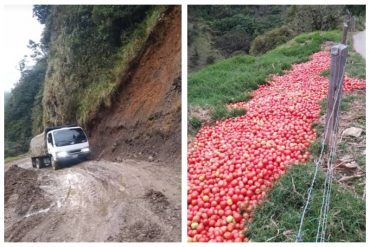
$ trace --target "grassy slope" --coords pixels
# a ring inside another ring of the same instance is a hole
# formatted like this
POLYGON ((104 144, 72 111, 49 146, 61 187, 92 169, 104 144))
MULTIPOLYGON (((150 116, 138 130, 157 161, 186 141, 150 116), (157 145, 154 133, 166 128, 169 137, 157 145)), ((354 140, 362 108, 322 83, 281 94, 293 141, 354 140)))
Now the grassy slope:
MULTIPOLYGON (((283 70, 289 68, 291 64, 308 60, 309 55, 319 50, 322 42, 326 40, 337 41, 339 37, 339 32, 333 32, 319 33, 301 34, 291 41, 263 55, 257 57, 247 56, 237 56, 217 63, 189 75, 188 86, 188 98, 190 107, 200 107, 213 109, 213 119, 224 118, 230 115, 224 107, 225 103, 249 99, 247 93, 257 88, 258 84, 263 84, 270 74, 282 73, 283 70)), ((299 219, 306 194, 314 169, 312 163, 304 166, 294 166, 280 181, 269 194, 267 200, 256 212, 253 223, 248 226, 248 237, 254 241, 295 241, 295 235, 299 225, 299 219)), ((365 203, 349 190, 334 183, 333 189, 330 214, 328 227, 329 231, 329 241, 365 241, 365 203)), ((315 195, 305 221, 303 241, 314 241, 317 224, 317 215, 321 206, 320 188, 316 189, 317 196, 315 195)), ((364 78, 365 74, 364 60, 356 53, 350 50, 346 70, 349 75, 364 78)), ((196 128, 200 128, 200 121, 190 115, 190 124, 194 123, 196 128)), ((319 188, 324 180, 324 174, 320 170, 317 186, 319 188)), ((359 157, 359 164, 364 163, 364 157, 359 157)), ((319 132, 323 130, 323 126, 316 126, 319 132)), ((346 95, 343 103, 346 104, 346 95)))
MULTIPOLYGON (((249 225, 247 235, 253 241, 295 241, 295 236, 298 229, 300 217, 302 212, 303 206, 307 196, 306 192, 311 181, 314 168, 314 164, 310 163, 303 166, 294 166, 289 171, 275 186, 269 194, 265 202, 256 210, 254 221, 249 225)), ((364 182, 364 177, 355 181, 349 186, 344 187, 336 182, 333 183, 329 216, 328 220, 327 241, 365 241, 365 237, 366 223, 365 218, 366 212, 365 201, 361 199, 363 194, 364 182)), ((314 195, 308 211, 306 215, 303 234, 303 241, 315 241, 317 227, 318 217, 320 211, 322 196, 322 186, 325 178, 324 173, 320 170, 314 191, 314 195)), ((359 54, 355 53, 351 47, 351 41, 349 41, 350 47, 349 57, 347 61, 346 69, 347 75, 365 78, 365 62, 359 54)), ((365 171, 365 156, 361 150, 354 146, 349 145, 345 142, 341 142, 338 146, 337 154, 352 154, 359 165, 365 171)), ((352 112, 351 104, 356 96, 361 102, 365 103, 365 95, 352 94, 348 94, 343 96, 341 107, 343 112, 352 112)), ((363 118, 359 118, 351 124, 365 129, 365 113, 363 113, 363 118)), ((320 148, 320 138, 311 146, 311 152, 316 157, 320 148)), ((323 124, 314 124, 319 136, 322 135, 324 128, 323 124)), ((324 100, 321 105, 323 115, 326 111, 326 103, 324 100)), ((339 172, 336 172, 336 179, 340 176, 339 172)))
POLYGON ((299 35, 294 39, 283 45, 263 55, 255 57, 246 55, 236 56, 206 67, 199 71, 190 74, 188 80, 188 100, 190 107, 198 106, 211 109, 213 119, 221 119, 230 115, 225 108, 225 103, 240 101, 248 99, 248 92, 255 90, 260 84, 264 84, 269 75, 274 74, 279 74, 290 67, 292 64, 307 61, 312 53, 320 50, 321 43, 328 40, 334 41, 339 39, 339 32, 334 31, 330 32, 317 32, 299 35))

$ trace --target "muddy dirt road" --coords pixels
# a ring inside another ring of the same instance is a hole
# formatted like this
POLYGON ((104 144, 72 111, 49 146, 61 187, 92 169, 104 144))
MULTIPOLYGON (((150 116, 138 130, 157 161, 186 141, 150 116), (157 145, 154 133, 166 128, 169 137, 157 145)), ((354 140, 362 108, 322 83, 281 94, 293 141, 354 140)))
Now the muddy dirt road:
POLYGON ((49 167, 38 170, 31 168, 30 159, 23 159, 5 164, 5 241, 181 241, 181 187, 180 167, 170 167, 166 164, 132 160, 125 160, 119 163, 104 161, 89 161, 81 163, 55 171, 49 167))

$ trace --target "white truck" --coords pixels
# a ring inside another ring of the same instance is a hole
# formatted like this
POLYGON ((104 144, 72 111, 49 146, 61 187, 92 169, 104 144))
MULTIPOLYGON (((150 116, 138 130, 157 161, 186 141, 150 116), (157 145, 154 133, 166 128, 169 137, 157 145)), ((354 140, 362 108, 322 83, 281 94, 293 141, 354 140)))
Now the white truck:
POLYGON ((30 150, 32 163, 32 167, 40 169, 46 165, 51 165, 55 170, 60 168, 61 163, 81 159, 85 160, 88 159, 91 153, 87 137, 81 127, 73 125, 63 126, 49 127, 44 130, 44 132, 32 138, 30 145, 30 150))

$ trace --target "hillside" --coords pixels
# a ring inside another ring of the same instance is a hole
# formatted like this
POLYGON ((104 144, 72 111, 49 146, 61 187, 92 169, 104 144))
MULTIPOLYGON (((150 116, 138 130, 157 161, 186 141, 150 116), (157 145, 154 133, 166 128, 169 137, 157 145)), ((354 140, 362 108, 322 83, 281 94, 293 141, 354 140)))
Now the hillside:
POLYGON ((118 90, 109 107, 101 106, 98 112, 88 124, 88 129, 92 137, 91 141, 98 157, 104 157, 110 159, 123 159, 127 157, 136 158, 170 160, 178 159, 181 154, 181 40, 181 27, 180 8, 171 8, 165 12, 153 30, 138 56, 128 68, 128 73, 122 75, 119 81, 118 90))
POLYGON ((192 132, 201 126, 199 124, 228 117, 236 116, 244 113, 243 111, 231 110, 226 109, 225 105, 230 103, 248 100, 252 91, 258 88, 259 85, 265 84, 271 74, 281 74, 285 70, 290 68, 292 64, 307 61, 312 53, 319 51, 323 42, 328 41, 335 41, 339 40, 339 31, 332 31, 330 32, 316 32, 299 35, 286 43, 264 54, 258 56, 246 55, 238 55, 215 63, 195 72, 189 74, 188 83, 188 98, 190 113, 189 117, 190 123, 189 127, 192 132), (207 112, 206 116, 199 112, 207 112))
POLYGON ((229 6, 194 6, 190 5, 188 8, 189 11, 188 16, 189 21, 188 26, 188 67, 190 71, 196 70, 221 59, 226 58, 233 54, 247 54, 251 43, 256 36, 281 24, 283 20, 287 6, 229 6))
POLYGON ((278 34, 284 29, 279 27, 257 37, 254 42, 265 44, 272 40, 274 45, 260 52, 248 54, 235 54, 188 74, 189 131, 188 158, 188 216, 187 233, 189 242, 319 242, 344 242, 365 241, 366 235, 365 142, 366 138, 365 123, 365 61, 353 50, 351 37, 352 33, 348 34, 349 53, 347 60, 339 127, 336 137, 338 142, 333 153, 324 151, 326 145, 322 144, 327 109, 328 77, 332 72, 330 68, 331 56, 329 51, 332 46, 339 42, 342 34, 340 30, 305 32, 284 41, 278 34), (350 129, 357 129, 358 135, 346 134, 350 129))
POLYGON ((340 28, 343 15, 347 9, 355 16, 356 20, 355 29, 360 30, 364 29, 365 17, 365 9, 363 5, 263 5, 189 5, 188 42, 188 67, 189 71, 195 71, 200 69, 207 65, 236 55, 247 54, 260 54, 272 49, 286 42, 295 36, 302 33, 317 31, 327 31, 340 28))
MULTIPOLYGON (((153 74, 148 73, 141 78, 136 78, 135 74, 138 66, 142 64, 142 59, 160 55, 152 52, 151 46, 158 46, 167 35, 172 35, 172 40, 180 38, 180 33, 177 29, 171 34, 167 34, 163 29, 171 27, 167 16, 179 15, 179 10, 174 7, 164 6, 109 6, 101 5, 97 6, 87 5, 76 6, 62 5, 35 5, 34 10, 34 15, 45 27, 42 38, 40 43, 30 42, 30 47, 35 51, 36 66, 22 72, 22 78, 13 91, 5 110, 6 146, 5 156, 13 156, 27 151, 29 142, 32 136, 41 132, 46 125, 77 124, 87 128, 89 137, 98 126, 94 126, 98 119, 106 119, 105 114, 111 114, 110 110, 114 108, 127 107, 127 102, 116 103, 119 98, 128 97, 125 89, 131 90, 129 85, 135 85, 139 90, 143 78, 153 78, 153 74)), ((179 81, 180 65, 180 43, 173 42, 170 49, 173 64, 162 74, 154 74, 155 83, 146 83, 146 89, 132 96, 138 101, 136 110, 143 111, 140 101, 150 96, 146 94, 145 90, 151 91, 156 85, 167 94, 151 95, 157 104, 152 104, 146 114, 139 115, 124 127, 135 126, 135 122, 146 122, 149 118, 155 126, 139 130, 141 137, 154 140, 168 140, 177 130, 180 108, 179 96, 181 82, 179 81), (162 113, 166 118, 165 129, 157 124, 162 113), (168 109, 157 109, 159 105, 167 102, 168 109), (171 93, 170 87, 176 88, 171 93), (179 101, 171 105, 172 101, 179 101)), ((160 151, 151 148, 150 154, 144 152, 146 158, 160 151)), ((179 136, 171 141, 176 143, 174 150, 179 146, 179 136)), ((177 26, 180 22, 175 17, 177 26)), ((133 117, 129 113, 126 117, 133 117)), ((97 153, 101 151, 98 146, 97 153)))
POLYGON ((349 41, 349 56, 347 60, 341 105, 341 117, 337 137, 338 145, 331 157, 324 150, 324 157, 320 155, 324 147, 321 143, 324 132, 328 90, 328 74, 333 73, 330 69, 331 59, 329 49, 340 39, 340 31, 301 34, 290 41, 262 55, 256 56, 240 55, 215 63, 189 75, 189 95, 191 132, 196 133, 188 147, 188 242, 267 242, 295 241, 314 242, 365 241, 366 232, 365 151, 365 79, 365 61, 352 50, 352 40, 349 41), (324 198, 330 198, 330 212, 323 217, 324 198), (346 134, 353 128, 357 128, 360 134, 346 134), (312 195, 307 211, 305 207, 308 195, 312 195), (325 186, 332 171, 333 182, 325 186), (300 218, 305 210, 305 220, 300 218))

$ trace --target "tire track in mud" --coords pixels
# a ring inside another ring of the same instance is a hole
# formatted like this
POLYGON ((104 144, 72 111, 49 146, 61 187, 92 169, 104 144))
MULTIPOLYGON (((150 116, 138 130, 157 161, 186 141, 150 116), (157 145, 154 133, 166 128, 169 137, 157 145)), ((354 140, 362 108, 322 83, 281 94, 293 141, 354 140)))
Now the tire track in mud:
MULTIPOLYGON (((56 171, 49 168, 38 170, 32 169, 29 159, 24 159, 5 165, 6 177, 11 177, 14 163, 19 165, 17 169, 30 172, 37 178, 22 185, 24 186, 37 185, 44 197, 49 199, 47 209, 43 208, 39 211, 31 210, 34 202, 30 201, 28 216, 24 213, 15 212, 11 209, 20 202, 16 193, 11 193, 10 196, 17 199, 5 202, 5 241, 12 241, 149 241, 181 241, 181 190, 180 169, 169 168, 166 164, 129 160, 118 163, 103 161, 89 161, 56 171)), ((4 189, 10 190, 11 184, 4 189)))

